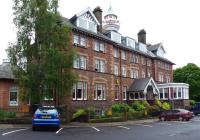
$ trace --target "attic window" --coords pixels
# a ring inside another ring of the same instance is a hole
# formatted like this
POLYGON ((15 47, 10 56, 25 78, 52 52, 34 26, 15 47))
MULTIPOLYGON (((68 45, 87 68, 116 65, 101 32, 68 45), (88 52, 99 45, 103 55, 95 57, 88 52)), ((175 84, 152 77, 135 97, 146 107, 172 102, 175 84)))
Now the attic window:
POLYGON ((77 20, 77 26, 83 28, 87 30, 89 30, 96 33, 97 31, 97 26, 95 22, 88 19, 84 17, 79 17, 77 20))

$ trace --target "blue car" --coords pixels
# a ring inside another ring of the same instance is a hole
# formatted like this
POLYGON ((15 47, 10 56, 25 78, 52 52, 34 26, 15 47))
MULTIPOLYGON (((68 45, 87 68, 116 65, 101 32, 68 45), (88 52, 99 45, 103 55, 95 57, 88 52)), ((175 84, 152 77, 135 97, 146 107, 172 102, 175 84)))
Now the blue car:
POLYGON ((33 116, 32 123, 32 129, 33 131, 36 130, 37 127, 44 126, 52 126, 58 128, 60 127, 60 121, 59 114, 57 110, 54 106, 40 106, 35 112, 33 116))

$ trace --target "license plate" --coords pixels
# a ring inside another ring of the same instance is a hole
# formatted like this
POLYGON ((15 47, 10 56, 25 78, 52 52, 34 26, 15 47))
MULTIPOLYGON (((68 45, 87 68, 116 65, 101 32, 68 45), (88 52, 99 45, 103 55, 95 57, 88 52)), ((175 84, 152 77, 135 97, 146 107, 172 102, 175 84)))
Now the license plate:
POLYGON ((46 119, 50 119, 52 117, 50 116, 49 116, 45 115, 47 116, 42 116, 42 118, 46 119))

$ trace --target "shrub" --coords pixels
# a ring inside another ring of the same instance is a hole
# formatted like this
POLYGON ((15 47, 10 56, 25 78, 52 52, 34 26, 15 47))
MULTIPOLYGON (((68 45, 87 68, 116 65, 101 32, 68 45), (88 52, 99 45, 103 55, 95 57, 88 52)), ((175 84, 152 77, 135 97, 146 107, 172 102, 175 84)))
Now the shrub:
POLYGON ((149 107, 148 106, 147 111, 149 116, 158 116, 160 114, 161 108, 156 105, 153 105, 149 107))
POLYGON ((123 104, 116 103, 118 104, 114 104, 110 107, 112 107, 112 111, 115 112, 121 113, 122 112, 126 112, 124 111, 128 112, 129 108, 130 110, 131 108, 128 104, 122 103, 123 104))
POLYGON ((132 105, 132 109, 136 110, 137 111, 141 111, 145 109, 145 105, 140 101, 135 101, 132 105))
POLYGON ((146 108, 150 107, 150 104, 145 100, 141 101, 141 102, 145 107, 146 108))
POLYGON ((170 103, 164 102, 162 104, 162 109, 167 110, 171 109, 171 107, 170 103))
POLYGON ((197 103, 196 102, 195 100, 189 100, 190 102, 190 106, 194 107, 193 106, 197 103))
POLYGON ((72 118, 74 119, 78 119, 79 118, 87 115, 87 113, 84 109, 80 109, 78 110, 74 113, 72 118))
POLYGON ((91 107, 90 107, 86 110, 88 110, 89 118, 92 119, 96 118, 97 114, 95 111, 95 108, 91 107))
POLYGON ((15 112, 11 112, 2 110, 0 110, 0 119, 12 118, 16 118, 16 113, 15 112))
POLYGON ((128 112, 128 117, 127 115, 128 119, 132 120, 133 119, 140 119, 145 117, 144 113, 144 109, 143 111, 135 111, 134 109, 130 109, 128 112))
POLYGON ((155 105, 156 105, 161 108, 162 108, 162 104, 160 100, 156 99, 155 101, 155 105))

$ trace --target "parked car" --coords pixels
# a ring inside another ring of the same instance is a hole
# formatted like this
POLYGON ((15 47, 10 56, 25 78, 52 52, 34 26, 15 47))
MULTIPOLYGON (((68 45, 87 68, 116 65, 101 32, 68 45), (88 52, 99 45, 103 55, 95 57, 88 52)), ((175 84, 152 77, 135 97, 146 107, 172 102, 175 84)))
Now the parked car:
POLYGON ((193 115, 197 115, 200 114, 200 102, 198 102, 189 110, 195 114, 193 115))
POLYGON ((184 120, 189 121, 192 117, 193 119, 193 113, 187 110, 183 109, 175 109, 171 110, 164 111, 160 114, 159 118, 161 121, 172 120, 178 120, 182 121, 184 120))
POLYGON ((32 119, 32 129, 33 131, 36 130, 37 127, 44 126, 52 126, 58 128, 60 127, 60 119, 59 115, 60 116, 57 110, 54 106, 40 106, 35 112, 32 119))

